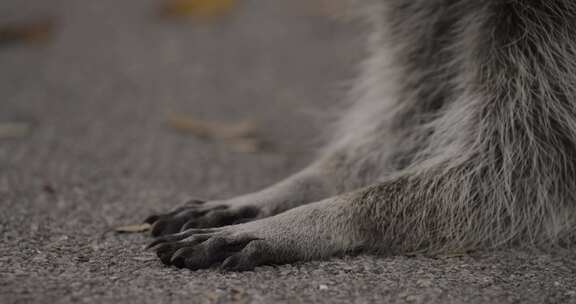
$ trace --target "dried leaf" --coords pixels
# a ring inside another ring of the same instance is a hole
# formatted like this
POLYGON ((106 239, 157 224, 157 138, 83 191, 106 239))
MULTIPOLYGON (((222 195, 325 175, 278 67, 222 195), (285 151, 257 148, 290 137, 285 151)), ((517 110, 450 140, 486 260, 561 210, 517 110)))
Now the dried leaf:
POLYGON ((43 43, 49 40, 53 35, 55 27, 53 20, 48 19, 27 23, 0 26, 0 45, 19 43, 43 43))
POLYGON ((145 223, 141 224, 137 224, 122 226, 114 228, 114 232, 115 231, 119 233, 136 233, 145 232, 151 229, 152 225, 148 223, 145 223))
POLYGON ((214 138, 227 139, 252 136, 257 127, 254 121, 244 121, 236 123, 225 123, 201 120, 186 116, 177 115, 173 115, 168 118, 168 124, 174 129, 187 132, 203 138, 214 138))
POLYGON ((202 18, 219 16, 229 12, 234 5, 234 0, 165 0, 165 2, 161 9, 161 15, 165 17, 200 17, 202 18))
POLYGON ((11 122, 7 122, 9 123, 0 123, 0 139, 19 138, 26 136, 30 133, 31 129, 29 125, 25 123, 11 122))
POLYGON ((264 146, 263 142, 257 139, 253 138, 243 138, 239 139, 235 139, 225 142, 230 146, 236 151, 246 153, 255 153, 263 150, 264 146))
POLYGON ((191 117, 179 115, 171 115, 168 120, 168 125, 176 130, 188 133, 203 139, 207 140, 223 142, 237 152, 252 153, 262 151, 266 144, 260 139, 256 137, 257 124, 253 121, 247 120, 235 123, 227 123, 208 121, 195 119, 191 117))

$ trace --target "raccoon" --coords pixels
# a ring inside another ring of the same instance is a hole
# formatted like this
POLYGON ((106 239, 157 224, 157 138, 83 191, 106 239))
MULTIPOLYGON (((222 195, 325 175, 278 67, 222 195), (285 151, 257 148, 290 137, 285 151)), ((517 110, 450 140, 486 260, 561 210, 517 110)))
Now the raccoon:
POLYGON ((156 238, 151 245, 165 264, 194 270, 216 265, 228 270, 248 270, 263 264, 281 264, 363 252, 381 254, 437 254, 475 250, 492 250, 510 246, 542 248, 566 248, 576 242, 576 2, 567 0, 367 0, 351 2, 371 27, 366 44, 369 55, 349 97, 350 105, 332 129, 333 137, 314 162, 299 172, 264 190, 226 200, 192 201, 173 212, 151 216, 146 221, 153 225, 152 235, 156 238))

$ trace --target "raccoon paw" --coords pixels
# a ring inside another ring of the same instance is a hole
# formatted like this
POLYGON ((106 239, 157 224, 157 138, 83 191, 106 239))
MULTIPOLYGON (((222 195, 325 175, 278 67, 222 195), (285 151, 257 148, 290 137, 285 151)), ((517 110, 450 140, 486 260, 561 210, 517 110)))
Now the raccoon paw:
POLYGON ((163 214, 153 215, 147 218, 145 222, 152 225, 151 235, 155 237, 172 234, 192 228, 198 228, 217 227, 246 222, 255 219, 260 212, 258 207, 252 206, 234 206, 229 204, 214 202, 205 202, 197 200, 193 200, 180 207, 171 212, 163 214))

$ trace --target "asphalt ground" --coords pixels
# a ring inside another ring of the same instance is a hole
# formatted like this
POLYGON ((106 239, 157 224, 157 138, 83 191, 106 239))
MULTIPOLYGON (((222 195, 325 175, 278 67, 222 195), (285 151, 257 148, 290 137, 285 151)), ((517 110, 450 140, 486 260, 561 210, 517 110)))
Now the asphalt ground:
POLYGON ((357 26, 330 18, 306 1, 284 0, 245 0, 228 14, 202 22, 159 20, 156 15, 158 1, 4 0, 0 2, 0 24, 24 23, 49 15, 56 19, 55 35, 43 44, 23 43, 0 45, 0 125, 17 124, 28 129, 10 138, 0 139, 0 303, 417 303, 576 303, 576 252, 540 253, 512 250, 440 257, 406 256, 385 257, 361 256, 272 267, 268 266, 244 273, 224 273, 214 269, 193 272, 164 267, 144 246, 151 239, 145 234, 117 234, 112 229, 119 225, 138 223, 152 212, 174 208, 190 197, 223 198, 260 189, 305 166, 321 142, 321 130, 331 119, 330 110, 340 104, 362 54, 357 26), (239 151, 226 142, 204 140, 169 127, 165 121, 172 112, 209 121, 256 121, 258 136, 268 144, 265 150, 249 153, 239 151))

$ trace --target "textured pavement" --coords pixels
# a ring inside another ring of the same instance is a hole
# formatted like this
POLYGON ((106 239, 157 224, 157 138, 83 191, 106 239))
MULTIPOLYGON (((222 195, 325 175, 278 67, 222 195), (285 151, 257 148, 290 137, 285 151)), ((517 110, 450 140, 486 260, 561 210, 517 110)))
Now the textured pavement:
POLYGON ((518 250, 447 257, 378 257, 366 256, 261 268, 245 273, 222 273, 216 270, 192 271, 166 268, 142 247, 150 240, 143 234, 117 234, 110 230, 117 225, 137 223, 153 211, 172 209, 190 197, 223 198, 259 189, 303 167, 321 142, 320 131, 333 115, 325 109, 339 105, 361 54, 357 28, 326 17, 303 0, 245 0, 229 15, 209 23, 161 22, 154 16, 157 2, 149 0, 107 0, 89 1, 67 0, 4 0, 0 2, 0 24, 51 15, 58 19, 58 32, 53 41, 45 46, 17 45, 0 47, 0 123, 19 122, 31 125, 31 134, 20 138, 0 139, 0 303, 443 303, 576 303, 576 252, 530 253, 518 250), (221 143, 206 142, 171 130, 165 123, 168 113, 185 113, 201 119, 220 121, 258 120, 260 136, 273 144, 273 150, 256 153, 238 153, 221 143))

